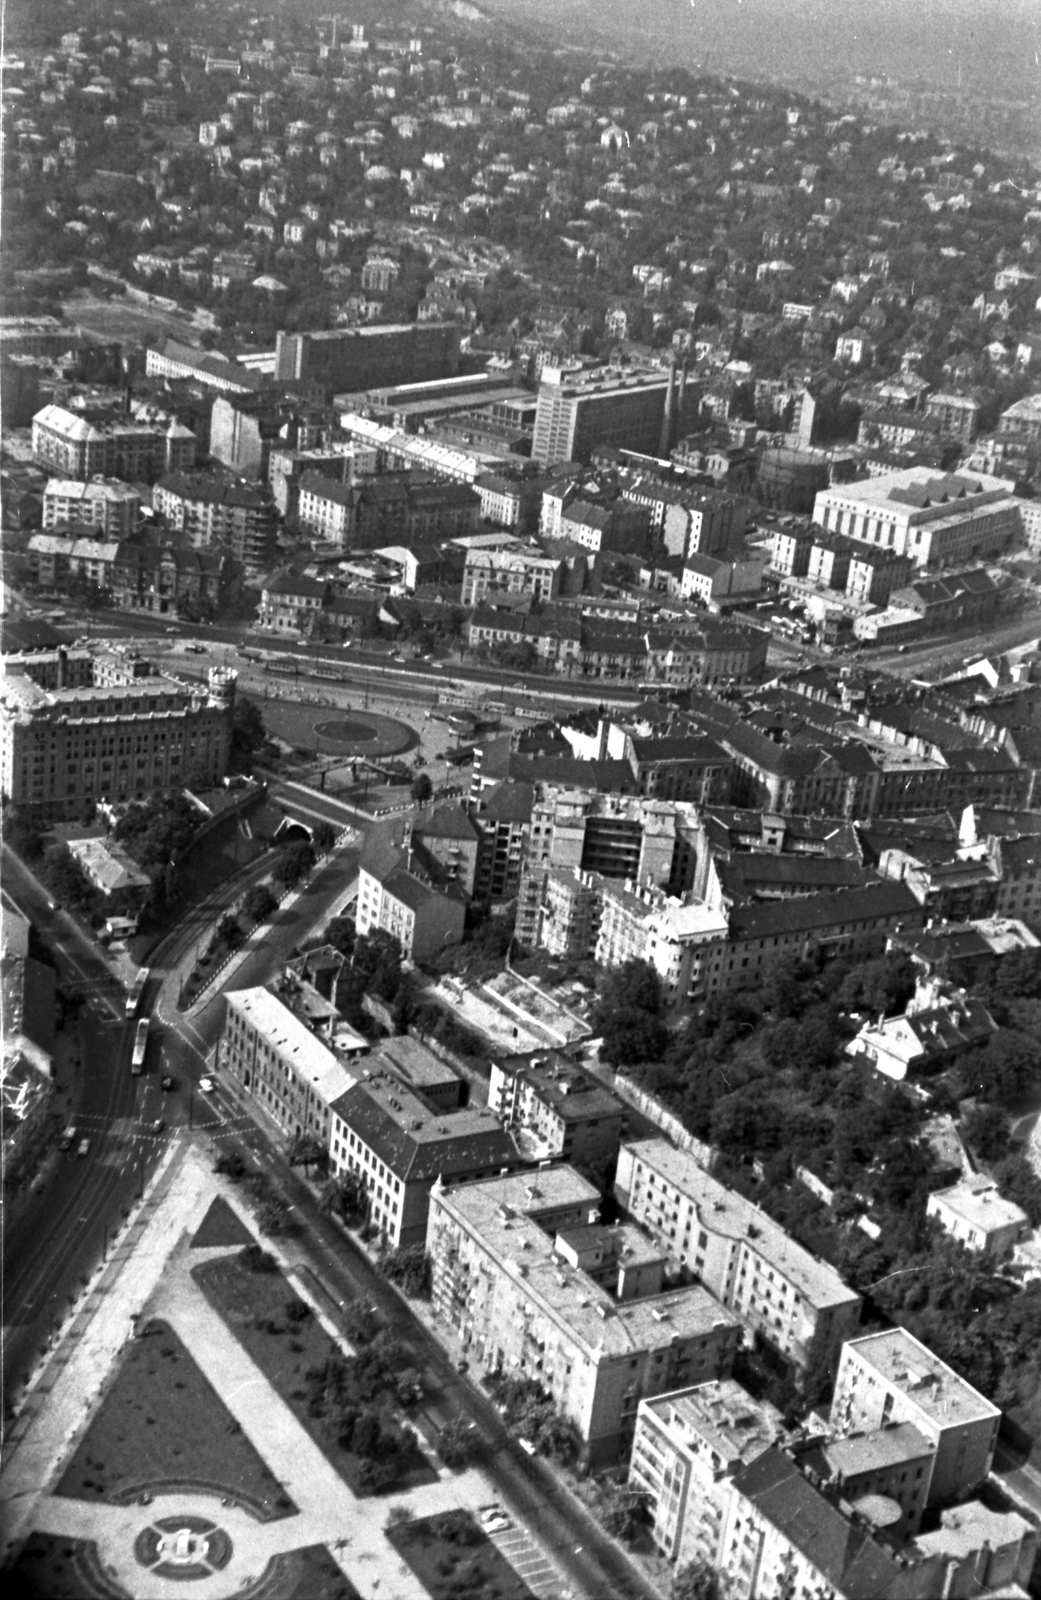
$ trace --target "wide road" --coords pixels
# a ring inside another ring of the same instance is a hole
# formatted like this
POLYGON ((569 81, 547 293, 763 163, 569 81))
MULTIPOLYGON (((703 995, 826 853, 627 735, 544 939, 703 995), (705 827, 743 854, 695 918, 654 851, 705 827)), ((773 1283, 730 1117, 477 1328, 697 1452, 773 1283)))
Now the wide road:
POLYGON ((446 1351, 345 1230, 321 1210, 310 1187, 273 1152, 264 1133, 250 1122, 252 1107, 233 1098, 231 1086, 223 1081, 204 1109, 205 1122, 223 1151, 238 1150, 254 1170, 262 1170, 289 1208, 295 1227, 291 1250, 305 1268, 311 1290, 315 1279, 326 1308, 335 1315, 337 1307, 358 1299, 375 1304, 392 1333, 406 1348, 403 1365, 415 1365, 424 1375, 429 1398, 419 1412, 434 1428, 459 1414, 474 1422, 480 1435, 482 1463, 495 1480, 502 1500, 544 1545, 576 1591, 592 1600, 659 1600, 662 1594, 604 1533, 597 1522, 560 1484, 543 1462, 527 1457, 483 1389, 458 1373, 446 1351))
MULTIPOLYGON (((126 1016, 125 990, 85 931, 59 908, 52 908, 48 893, 10 851, 3 850, 4 891, 29 918, 54 955, 63 987, 86 998, 78 1023, 81 1061, 77 1102, 69 1117, 78 1134, 70 1150, 49 1158, 32 1192, 18 1200, 3 1233, 3 1390, 5 1407, 49 1340, 77 1292, 99 1263, 116 1228, 143 1187, 173 1129, 209 1119, 197 1083, 224 1016, 219 990, 203 1013, 208 1025, 203 1035, 175 1009, 179 984, 219 915, 247 886, 271 870, 263 857, 220 885, 191 911, 149 956, 151 975, 137 1014, 153 1016, 143 1075, 134 1078, 130 1066, 135 1022, 126 1016), (176 1087, 164 1094, 160 1080, 165 1071, 173 1071, 176 1087), (90 1141, 85 1155, 77 1154, 81 1139, 90 1141)), ((268 982, 296 945, 357 876, 358 851, 339 850, 313 877, 293 905, 278 912, 269 934, 234 973, 234 987, 268 982)))

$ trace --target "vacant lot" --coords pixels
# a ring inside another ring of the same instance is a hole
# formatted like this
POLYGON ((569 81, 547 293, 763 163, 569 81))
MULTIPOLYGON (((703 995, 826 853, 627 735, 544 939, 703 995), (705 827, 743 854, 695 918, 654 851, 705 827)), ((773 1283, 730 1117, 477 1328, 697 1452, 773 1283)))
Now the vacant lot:
POLYGON ((435 1600, 533 1600, 531 1591, 466 1511, 455 1511, 391 1525, 387 1530, 388 1540, 435 1600))
POLYGON ((133 341, 156 344, 169 337, 186 344, 196 345, 200 329, 190 318, 166 311, 159 307, 143 305, 126 296, 115 296, 109 299, 92 295, 87 292, 69 299, 65 306, 66 319, 81 326, 103 340, 133 341))
MULTIPOLYGON (((335 1441, 329 1407, 312 1401, 310 1375, 332 1363, 343 1364, 343 1352, 309 1312, 280 1271, 253 1271, 236 1256, 217 1258, 193 1268, 194 1279, 263 1374, 337 1472, 357 1497, 373 1491, 366 1488, 364 1460, 335 1441)), ((410 1434, 410 1445, 399 1458, 396 1478, 385 1488, 400 1491, 436 1481, 434 1472, 410 1434)))
POLYGON ((266 1521, 296 1513, 296 1508, 168 1324, 155 1318, 146 1323, 125 1350, 114 1381, 57 1486, 56 1493, 72 1498, 125 1502, 145 1490, 192 1486, 211 1489, 240 1500, 266 1521))

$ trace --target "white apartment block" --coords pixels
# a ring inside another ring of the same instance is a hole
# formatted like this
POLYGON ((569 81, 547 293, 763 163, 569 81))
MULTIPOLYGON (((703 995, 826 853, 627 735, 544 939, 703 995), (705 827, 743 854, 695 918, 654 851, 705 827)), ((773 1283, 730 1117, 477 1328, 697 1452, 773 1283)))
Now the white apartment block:
POLYGON ((297 510, 298 526, 325 542, 337 544, 346 550, 352 541, 355 523, 355 512, 359 494, 357 487, 309 473, 300 482, 297 510))
POLYGON ((844 1436, 868 1432, 907 1421, 936 1446, 936 1456, 927 1504, 949 1504, 968 1495, 990 1472, 1002 1413, 905 1329, 898 1327, 847 1341, 842 1350, 830 1413, 832 1425, 844 1436))
POLYGON ((1011 480, 975 473, 942 474, 927 468, 916 467, 822 490, 815 497, 813 521, 826 529, 861 542, 911 557, 918 568, 947 568, 1002 553, 1019 534, 1020 520, 1011 480))
MULTIPOLYGON (((287 1136, 310 1135, 329 1148, 332 1104, 358 1081, 359 1074, 348 1065, 349 1055, 342 1059, 273 994, 260 986, 228 993, 225 1023, 219 1045, 219 1066, 261 1106, 287 1136)), ((367 1046, 360 1035, 341 1034, 352 1046, 350 1057, 367 1046)))
POLYGON ((681 1004, 694 990, 711 992, 717 987, 728 935, 727 917, 699 900, 688 904, 645 886, 639 888, 602 879, 600 883, 600 918, 595 950, 595 962, 604 967, 620 966, 632 958, 647 961, 659 975, 666 1004, 681 1004))
POLYGON ((50 529, 62 523, 94 527, 108 537, 124 538, 134 529, 140 510, 140 496, 137 490, 120 480, 99 478, 87 482, 71 479, 50 478, 45 487, 43 505, 43 529, 50 529))
POLYGON ((535 1379, 547 1389, 559 1411, 574 1424, 583 1443, 583 1458, 594 1468, 628 1456, 641 1398, 728 1374, 741 1337, 738 1324, 698 1285, 662 1294, 664 1256, 638 1230, 624 1225, 607 1229, 598 1223, 598 1191, 568 1165, 443 1189, 433 1186, 426 1246, 432 1262, 434 1313, 457 1332, 472 1368, 535 1379))
POLYGON ((755 1401, 735 1380, 726 1378, 640 1401, 627 1482, 647 1494, 654 1541, 660 1553, 680 1569, 695 1559, 717 1569, 737 1470, 786 1436, 782 1414, 767 1401, 755 1401))
POLYGON ((693 1157, 676 1150, 665 1139, 647 1139, 624 1145, 619 1155, 614 1194, 625 1212, 663 1246, 673 1267, 692 1275, 742 1320, 751 1333, 796 1365, 807 1362, 815 1339, 834 1346, 851 1336, 859 1325, 861 1297, 847 1287, 835 1269, 800 1246, 759 1207, 716 1181, 693 1157))

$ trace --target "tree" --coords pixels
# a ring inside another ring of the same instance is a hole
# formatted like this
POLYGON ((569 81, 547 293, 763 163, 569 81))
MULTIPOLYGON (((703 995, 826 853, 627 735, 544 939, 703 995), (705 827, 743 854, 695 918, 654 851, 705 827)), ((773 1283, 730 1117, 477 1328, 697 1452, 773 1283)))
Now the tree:
POLYGON ((992 1169, 1002 1197, 1020 1206, 1026 1213, 1032 1228, 1041 1227, 1041 1180, 1027 1159, 1020 1154, 1008 1155, 992 1169))
POLYGON ((431 1290, 431 1262, 423 1244, 419 1243, 382 1254, 379 1265, 383 1275, 391 1282, 395 1283, 411 1298, 429 1298, 431 1290))
POLYGON ((327 1172, 329 1163, 328 1149, 312 1135, 299 1134, 294 1139, 290 1147, 288 1158, 290 1166, 299 1165, 315 1169, 318 1173, 327 1172))
POLYGON ((690 1563, 675 1571, 670 1588, 670 1600, 720 1600, 720 1589, 718 1575, 708 1564, 699 1558, 694 1558, 690 1563))
POLYGON ((364 1183, 357 1173, 348 1169, 344 1171, 336 1178, 330 1179, 323 1190, 319 1203, 321 1210, 339 1217, 345 1222, 360 1221, 368 1214, 368 1198, 364 1183))
POLYGON ((336 837, 336 832, 329 822, 323 820, 316 823, 312 832, 312 844, 316 855, 326 855, 333 847, 336 837))
POLYGON ((244 897, 242 904, 242 913, 254 924, 265 921, 277 907, 277 902, 267 885, 259 884, 253 886, 244 897))
POLYGON ((646 1491, 633 1484, 606 1486, 599 1510, 599 1519, 605 1531, 612 1537, 620 1539, 627 1543, 633 1540, 639 1528, 647 1520, 648 1498, 646 1491))
POLYGON ((25 862, 30 864, 38 860, 43 853, 44 833, 35 819, 13 807, 5 806, 3 820, 3 841, 14 850, 25 862))
POLYGON ((632 959, 603 976, 593 1023, 601 1035, 601 1059, 611 1064, 634 1065, 661 1059, 668 1041, 668 1031, 661 1016, 662 1002, 660 981, 654 968, 645 961, 632 959))
POLYGON ((480 1437, 472 1421, 461 1412, 441 1427, 437 1437, 436 1450, 445 1466, 451 1469, 461 1469, 471 1464, 479 1453, 480 1437))
POLYGON ((247 774, 252 772, 255 758, 266 742, 267 736, 261 712, 255 701, 239 694, 236 698, 232 715, 232 725, 229 755, 229 762, 234 770, 247 774))
POLYGON ((413 800, 421 804, 429 800, 433 793, 433 785, 428 774, 421 772, 413 780, 410 791, 413 800))
POLYGON ((973 1107, 963 1119, 962 1129, 966 1142, 980 1160, 987 1163, 997 1160, 1007 1153, 1009 1148, 1010 1123, 1006 1114, 999 1106, 983 1104, 973 1107))
POLYGON ((314 852, 309 840, 297 840, 283 847, 273 869, 273 881, 287 890, 293 887, 311 870, 315 863, 314 852))

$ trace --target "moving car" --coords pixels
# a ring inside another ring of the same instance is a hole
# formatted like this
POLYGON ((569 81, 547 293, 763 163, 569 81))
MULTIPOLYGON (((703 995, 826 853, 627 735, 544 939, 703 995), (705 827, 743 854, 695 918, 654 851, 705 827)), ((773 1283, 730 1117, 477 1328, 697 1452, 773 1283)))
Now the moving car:
POLYGON ((174 1078, 169 1074, 164 1074, 161 1079, 161 1089, 165 1092, 172 1090, 174 1087, 174 1078))

